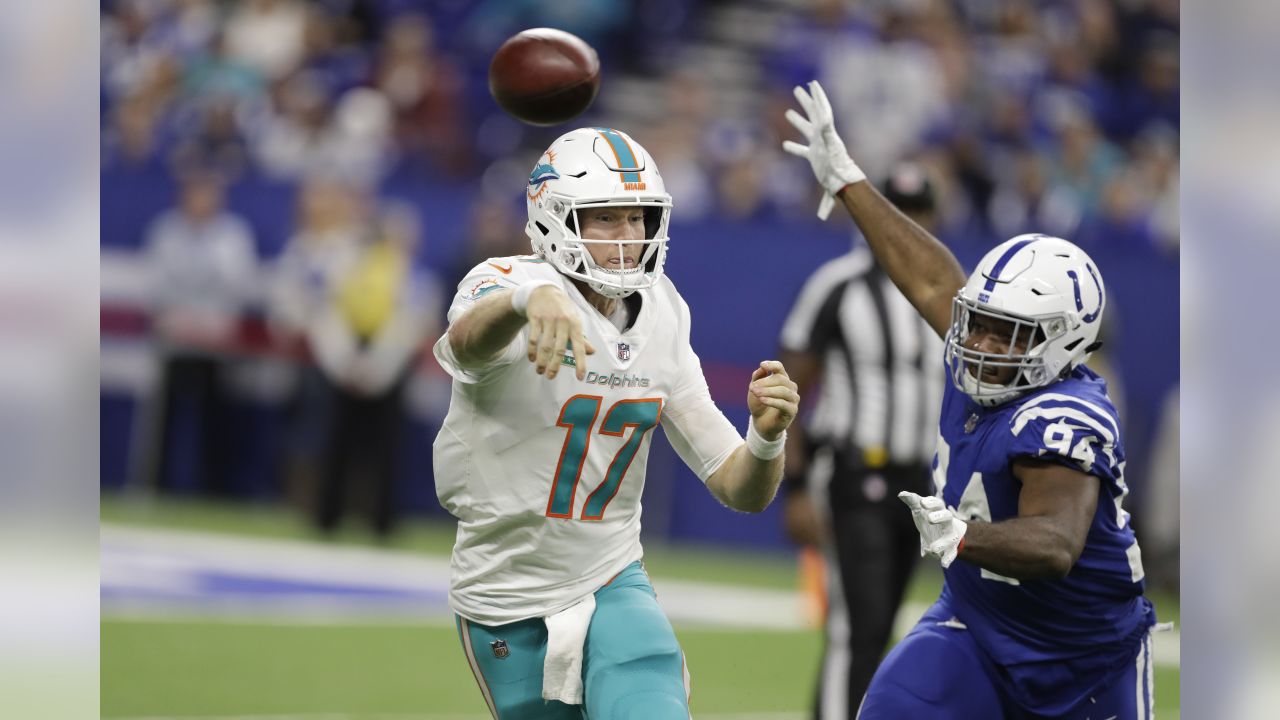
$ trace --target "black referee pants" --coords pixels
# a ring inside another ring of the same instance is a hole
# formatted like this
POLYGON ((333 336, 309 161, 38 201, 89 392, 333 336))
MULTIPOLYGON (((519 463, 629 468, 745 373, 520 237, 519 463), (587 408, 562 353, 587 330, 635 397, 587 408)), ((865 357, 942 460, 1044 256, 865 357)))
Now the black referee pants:
POLYGON ((896 496, 902 489, 926 495, 929 487, 928 467, 922 465, 839 472, 833 477, 827 492, 834 545, 823 549, 826 562, 828 608, 825 635, 825 649, 815 708, 816 720, 841 720, 855 717, 862 698, 889 643, 896 615, 919 555, 919 536, 909 510, 896 496))

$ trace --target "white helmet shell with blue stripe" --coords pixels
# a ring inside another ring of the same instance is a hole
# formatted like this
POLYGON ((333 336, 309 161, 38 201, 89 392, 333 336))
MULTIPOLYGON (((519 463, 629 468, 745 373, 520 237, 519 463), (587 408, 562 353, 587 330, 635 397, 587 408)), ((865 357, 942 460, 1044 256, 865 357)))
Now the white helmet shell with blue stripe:
POLYGON ((994 406, 1055 382, 1082 362, 1099 346, 1098 336, 1107 297, 1098 267, 1081 248, 1066 240, 1038 233, 1014 237, 988 252, 954 300, 951 326, 946 338, 948 371, 954 385, 982 406, 994 406), (992 353, 966 347, 970 328, 978 315, 1012 326, 1008 353, 992 353), (983 382, 994 370, 1017 369, 1006 383, 983 382))
POLYGON ((662 277, 672 202, 650 153, 624 132, 608 128, 578 128, 558 138, 538 160, 531 172, 527 189, 528 222, 525 228, 535 251, 565 275, 584 282, 595 291, 608 297, 619 298, 656 284, 662 277), (597 266, 586 246, 593 244, 618 242, 580 237, 577 210, 608 206, 641 206, 645 211, 646 238, 641 256, 634 268, 615 269, 597 266))

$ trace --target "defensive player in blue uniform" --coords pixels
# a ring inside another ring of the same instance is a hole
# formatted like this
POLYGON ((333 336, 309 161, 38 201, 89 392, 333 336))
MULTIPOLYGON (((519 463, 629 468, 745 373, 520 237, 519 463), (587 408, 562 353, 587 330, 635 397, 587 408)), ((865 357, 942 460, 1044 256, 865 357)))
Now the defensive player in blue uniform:
POLYGON ((936 496, 901 493, 920 531, 922 552, 938 557, 946 571, 941 597, 881 664, 862 703, 860 719, 1020 719, 1123 720, 1152 717, 1151 631, 1156 615, 1144 592, 1140 553, 1125 511, 1124 455, 1117 415, 1102 379, 1083 364, 1095 348, 1107 296, 1099 269, 1082 250, 1066 240, 1042 235, 1020 235, 992 249, 967 281, 956 259, 941 243, 900 213, 878 193, 844 149, 822 87, 816 81, 794 92, 806 115, 790 110, 787 116, 809 143, 784 142, 784 150, 808 159, 826 192, 818 212, 825 219, 837 198, 843 202, 891 278, 945 342, 949 383, 944 395, 933 472, 936 496))

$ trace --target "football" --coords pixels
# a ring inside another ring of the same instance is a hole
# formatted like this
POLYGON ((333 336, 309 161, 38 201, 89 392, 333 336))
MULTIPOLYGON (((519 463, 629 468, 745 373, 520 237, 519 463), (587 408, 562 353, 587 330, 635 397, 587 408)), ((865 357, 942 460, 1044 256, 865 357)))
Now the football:
POLYGON ((519 33, 509 39, 497 50, 490 64, 489 79, 490 92, 499 106, 515 118, 530 124, 543 126, 563 123, 581 114, 591 105, 599 90, 600 80, 599 59, 594 49, 580 38, 564 31, 548 28, 534 28, 519 33))

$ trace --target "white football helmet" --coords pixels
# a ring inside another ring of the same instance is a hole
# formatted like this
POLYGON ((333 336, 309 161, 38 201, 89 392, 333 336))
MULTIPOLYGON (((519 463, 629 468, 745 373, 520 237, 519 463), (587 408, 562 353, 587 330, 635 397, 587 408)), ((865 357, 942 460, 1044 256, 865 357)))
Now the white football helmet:
POLYGON ((567 276, 586 282, 594 291, 611 298, 622 298, 640 289, 654 286, 662 277, 672 202, 650 153, 623 132, 607 128, 579 128, 559 137, 537 161, 527 185, 528 233, 534 251, 567 276), (577 210, 605 206, 643 206, 646 238, 639 260, 634 268, 612 269, 595 264, 587 245, 622 242, 580 237, 577 210))
POLYGON ((1010 239, 988 252, 953 301, 952 324, 946 338, 947 366, 953 385, 987 408, 1004 403, 1031 390, 1053 383, 1084 361, 1101 345, 1097 338, 1105 304, 1105 287, 1098 269, 1085 252, 1067 240, 1039 234, 1025 234, 1010 239), (1013 325, 1009 353, 987 353, 965 347, 971 325, 978 315, 1013 325), (1014 367, 1018 372, 1005 385, 982 381, 984 370, 1014 367))

